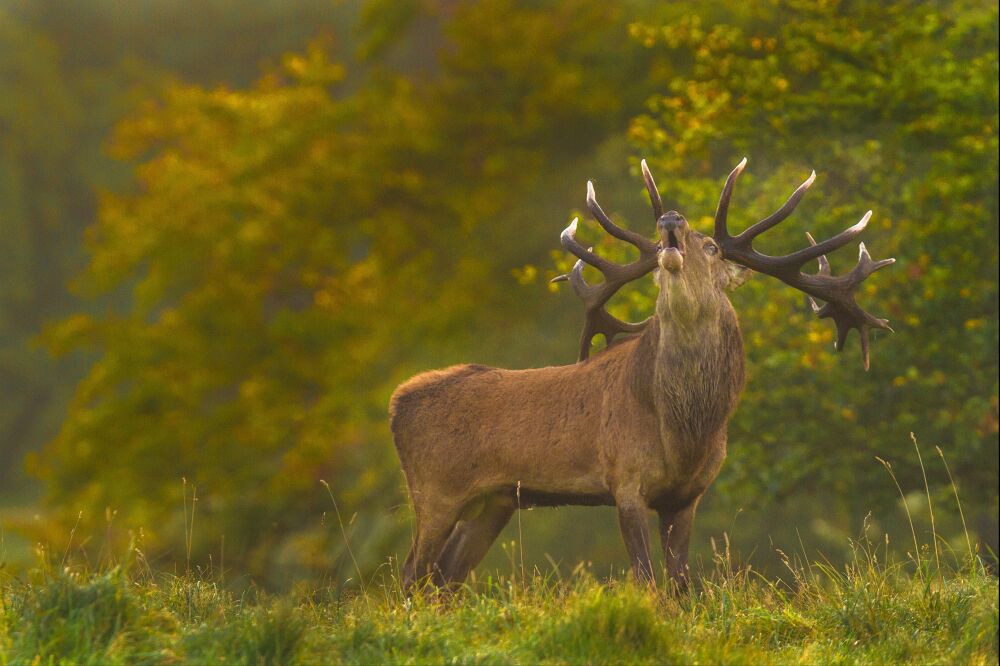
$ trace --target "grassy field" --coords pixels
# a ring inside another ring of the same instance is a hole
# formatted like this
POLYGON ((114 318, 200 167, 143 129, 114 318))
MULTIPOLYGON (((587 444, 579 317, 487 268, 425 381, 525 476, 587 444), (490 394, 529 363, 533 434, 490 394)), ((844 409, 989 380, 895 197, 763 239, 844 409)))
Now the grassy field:
POLYGON ((252 590, 236 595, 215 582, 191 576, 169 577, 153 574, 133 560, 95 575, 56 566, 39 567, 28 579, 7 577, 0 586, 0 664, 227 663, 240 664, 379 663, 451 663, 884 664, 997 664, 998 625, 997 580, 972 561, 966 566, 937 565, 935 555, 925 548, 917 561, 884 564, 871 546, 857 549, 855 562, 839 570, 824 564, 789 565, 789 582, 771 582, 750 571, 730 571, 721 557, 686 596, 641 589, 628 582, 598 582, 584 571, 564 581, 540 576, 487 581, 445 597, 428 593, 406 600, 391 577, 354 593, 335 586, 270 596, 252 590))

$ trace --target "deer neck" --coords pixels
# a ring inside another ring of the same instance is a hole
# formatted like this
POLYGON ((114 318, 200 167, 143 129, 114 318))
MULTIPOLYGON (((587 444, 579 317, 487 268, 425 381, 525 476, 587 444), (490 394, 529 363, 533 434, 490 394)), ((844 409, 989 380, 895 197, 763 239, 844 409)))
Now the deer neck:
POLYGON ((637 392, 658 415, 662 435, 673 441, 682 441, 694 451, 725 430, 726 424, 738 401, 744 382, 744 360, 742 342, 735 312, 723 292, 697 293, 681 280, 670 280, 661 287, 655 318, 640 342, 636 355, 643 358, 639 371, 635 375, 637 392))

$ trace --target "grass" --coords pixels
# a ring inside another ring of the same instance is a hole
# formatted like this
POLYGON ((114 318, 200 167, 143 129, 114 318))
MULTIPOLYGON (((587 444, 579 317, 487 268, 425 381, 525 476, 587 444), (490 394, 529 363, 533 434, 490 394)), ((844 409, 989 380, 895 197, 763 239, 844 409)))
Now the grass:
POLYGON ((494 579, 446 597, 428 592, 406 600, 391 577, 361 593, 347 593, 339 587, 302 589, 279 597, 250 590, 238 595, 207 579, 155 575, 132 560, 101 573, 85 574, 60 566, 41 567, 28 581, 6 578, 0 585, 0 664, 132 664, 489 663, 846 664, 996 664, 998 627, 997 581, 972 560, 964 567, 939 570, 928 547, 918 558, 898 563, 881 563, 871 544, 862 545, 851 564, 839 570, 820 563, 801 567, 789 561, 791 583, 770 582, 749 571, 731 571, 721 556, 690 594, 679 596, 622 582, 599 582, 584 571, 563 582, 542 577, 494 579))

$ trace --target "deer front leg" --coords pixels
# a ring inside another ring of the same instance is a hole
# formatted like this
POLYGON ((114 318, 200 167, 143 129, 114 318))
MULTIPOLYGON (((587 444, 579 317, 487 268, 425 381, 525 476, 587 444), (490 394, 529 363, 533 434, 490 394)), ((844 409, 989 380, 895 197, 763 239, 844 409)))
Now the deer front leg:
POLYGON ((688 553, 690 537, 697 501, 687 507, 677 510, 659 510, 660 534, 668 574, 677 587, 678 591, 686 590, 689 581, 688 553))
POLYGON ((655 584, 650 556, 650 544, 647 520, 647 508, 641 500, 630 498, 616 501, 620 526, 625 545, 629 555, 633 574, 640 584, 655 584))

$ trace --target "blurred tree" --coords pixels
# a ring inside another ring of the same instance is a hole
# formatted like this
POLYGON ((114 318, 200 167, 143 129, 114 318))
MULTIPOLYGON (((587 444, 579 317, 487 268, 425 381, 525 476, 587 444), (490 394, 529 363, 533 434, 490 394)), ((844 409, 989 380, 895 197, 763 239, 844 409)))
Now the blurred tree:
MULTIPOLYGON (((155 93, 168 72, 178 71, 190 80, 212 85, 222 82, 245 84, 258 77, 260 61, 303 46, 307 38, 349 24, 358 4, 311 0, 295 3, 269 2, 240 3, 214 0, 193 4, 174 0, 152 0, 123 7, 122 3, 105 1, 11 0, 0 11, 0 129, 0 226, 5 240, 0 268, 0 501, 18 501, 31 491, 20 474, 22 453, 37 449, 56 433, 75 383, 84 375, 88 358, 78 357, 54 361, 31 343, 44 322, 84 306, 67 291, 67 281, 84 266, 83 229, 95 219, 97 191, 130 187, 128 166, 107 157, 102 150, 112 127, 140 100, 155 93)), ((339 31, 346 40, 351 34, 346 27, 339 31)))
POLYGON ((12 13, 57 44, 63 53, 72 54, 63 65, 68 70, 95 85, 129 59, 184 77, 188 81, 210 84, 225 83, 244 86, 252 83, 258 75, 260 64, 291 49, 301 49, 307 41, 321 35, 335 34, 341 39, 349 39, 359 3, 334 0, 301 0, 291 3, 280 0, 255 0, 251 3, 232 0, 203 0, 193 3, 182 0, 145 0, 124 4, 115 0, 8 0, 12 13))
POLYGON ((65 303, 65 282, 80 266, 70 218, 76 213, 85 188, 75 167, 73 153, 78 147, 77 134, 82 114, 60 71, 55 47, 37 33, 0 10, 0 235, 4 239, 0 247, 0 385, 3 397, 0 408, 0 487, 9 482, 27 443, 53 435, 48 425, 60 417, 48 411, 52 395, 69 391, 57 383, 55 365, 39 349, 26 349, 26 341, 40 330, 42 323, 56 314, 65 303))
MULTIPOLYGON (((707 230, 726 174, 744 154, 751 160, 738 186, 729 226, 738 230, 773 211, 815 167, 819 178, 793 217, 761 239, 759 248, 776 253, 804 246, 806 229, 825 238, 859 219, 868 207, 876 212, 864 238, 875 257, 895 256, 900 263, 870 279, 859 299, 868 310, 889 318, 897 333, 875 341, 871 373, 862 371, 856 334, 841 357, 832 352, 833 327, 829 320, 816 321, 800 294, 767 277, 758 277, 734 297, 743 324, 750 362, 748 389, 731 429, 732 452, 718 487, 744 502, 810 492, 836 498, 856 513, 894 504, 895 488, 873 460, 876 455, 891 461, 906 488, 923 486, 908 432, 917 432, 926 449, 940 444, 961 484, 963 500, 979 507, 996 507, 998 470, 997 301, 998 222, 997 189, 997 6, 989 2, 834 1, 773 0, 762 3, 719 2, 667 9, 658 21, 632 25, 632 36, 666 62, 687 63, 631 125, 630 139, 649 160, 668 200, 707 230)), ((831 257, 835 272, 847 272, 857 257, 848 248, 831 257)), ((944 493, 949 480, 939 464, 929 465, 932 483, 944 493)), ((649 309, 652 293, 632 304, 649 309)))

